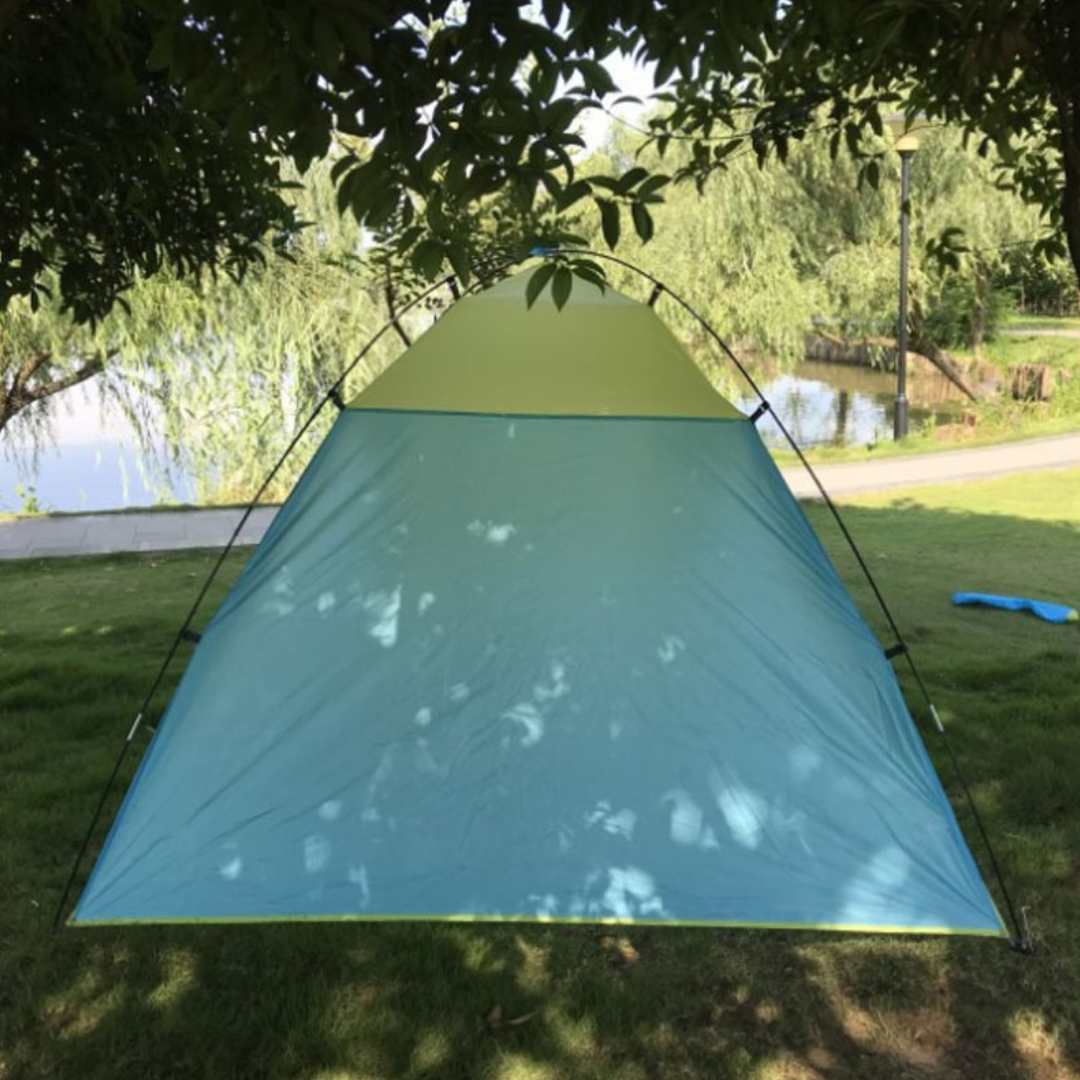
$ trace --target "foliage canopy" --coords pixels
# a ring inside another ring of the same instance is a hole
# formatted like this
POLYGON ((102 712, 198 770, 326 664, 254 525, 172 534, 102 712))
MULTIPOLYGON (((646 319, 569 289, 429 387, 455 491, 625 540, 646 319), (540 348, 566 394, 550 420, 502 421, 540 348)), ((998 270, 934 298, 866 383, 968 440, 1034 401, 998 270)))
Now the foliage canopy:
MULTIPOLYGON (((295 221, 282 192, 278 165, 269 158, 270 141, 255 127, 235 121, 235 113, 204 98, 196 105, 189 90, 167 79, 153 64, 153 43, 161 32, 161 20, 128 0, 5 0, 0 3, 0 281, 0 311, 16 296, 28 296, 35 306, 53 290, 79 322, 103 316, 139 274, 152 274, 166 267, 181 275, 219 267, 237 278, 262 259, 267 232, 288 232, 295 221)), ((172 14, 180 19, 185 4, 177 3, 172 14)))
POLYGON ((867 146, 888 109, 948 121, 996 148, 1004 179, 1044 213, 1047 251, 1067 248, 1080 266, 1080 11, 1072 0, 973 0, 929 4, 922 0, 751 0, 545 0, 528 6, 487 0, 124 0, 1 0, 0 107, 1 302, 44 288, 49 272, 57 273, 64 302, 81 320, 102 314, 134 277, 169 264, 182 274, 221 267, 240 275, 259 255, 266 231, 293 228, 273 155, 289 156, 302 171, 327 152, 337 132, 362 139, 335 166, 338 204, 373 232, 393 227, 397 244, 419 271, 433 277, 447 261, 466 279, 480 243, 469 228, 476 206, 498 192, 526 223, 531 242, 572 243, 560 218, 537 212, 590 205, 612 247, 630 226, 645 240, 654 232, 653 211, 671 177, 702 181, 748 143, 762 160, 822 126, 831 133, 834 154, 847 147, 872 185, 880 179, 882 151, 867 146), (653 122, 657 146, 685 138, 692 153, 672 174, 637 164, 619 173, 588 175, 575 166, 580 115, 618 91, 602 61, 617 51, 652 64, 667 112, 653 122))

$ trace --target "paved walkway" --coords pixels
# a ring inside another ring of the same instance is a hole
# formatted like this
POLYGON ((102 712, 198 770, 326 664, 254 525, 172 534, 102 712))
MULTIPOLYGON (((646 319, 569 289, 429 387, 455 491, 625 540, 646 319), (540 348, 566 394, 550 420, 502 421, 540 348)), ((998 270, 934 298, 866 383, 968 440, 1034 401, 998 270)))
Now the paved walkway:
MULTIPOLYGON (((0 520, 0 559, 136 551, 146 551, 225 546, 244 512, 238 508, 193 510, 60 515, 0 520)), ((238 544, 257 544, 275 516, 277 507, 258 507, 251 513, 238 538, 238 544)))
MULTIPOLYGON (((237 509, 189 510, 50 516, 0 520, 0 559, 225 546, 243 513, 237 509)), ((830 495, 841 496, 915 485, 976 480, 1015 473, 1080 466, 1080 433, 993 446, 883 459, 867 462, 819 466, 817 472, 830 495)), ((276 513, 276 507, 260 507, 253 511, 238 537, 238 544, 248 545, 258 543, 276 513)), ((784 478, 797 497, 814 497, 818 492, 806 471, 799 466, 782 469, 784 478)))
MULTIPOLYGON (((814 466, 830 496, 851 495, 908 486, 977 480, 1018 473, 1080 466, 1080 432, 978 448, 963 449, 842 464, 814 466)), ((783 474, 793 492, 800 498, 817 496, 817 490, 806 471, 800 468, 784 468, 783 474)))

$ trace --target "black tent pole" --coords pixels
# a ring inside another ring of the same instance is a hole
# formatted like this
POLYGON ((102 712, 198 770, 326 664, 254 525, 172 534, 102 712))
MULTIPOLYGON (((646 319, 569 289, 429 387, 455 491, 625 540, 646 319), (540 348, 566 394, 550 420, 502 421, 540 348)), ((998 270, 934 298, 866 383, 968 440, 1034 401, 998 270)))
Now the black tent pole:
POLYGON ((455 275, 450 275, 440 279, 413 298, 382 325, 344 369, 294 436, 244 510, 227 543, 216 560, 172 642, 128 731, 86 831, 66 882, 53 919, 53 929, 58 928, 78 872, 126 755, 159 687, 164 676, 182 641, 188 637, 192 621, 224 562, 257 504, 281 468, 329 401, 341 402, 341 390, 347 378, 385 333, 394 327, 400 334, 399 319, 441 287, 450 287, 453 298, 451 304, 456 303, 459 295, 455 275))
POLYGON ((653 287, 648 303, 651 308, 665 291, 695 320, 731 361, 762 403, 751 419, 755 421, 767 411, 809 475, 845 539, 870 587, 896 639, 897 647, 887 651, 889 656, 903 654, 925 702, 934 725, 941 737, 985 848, 1014 930, 1010 945, 1016 951, 1029 954, 1034 951, 1030 936, 1016 909, 988 833, 961 765, 933 703, 926 685, 888 605, 871 571, 840 513, 803 451, 762 390, 722 337, 691 304, 650 273, 622 258, 600 251, 573 249, 555 249, 544 253, 553 256, 585 256, 602 259, 634 272, 649 281, 653 287))

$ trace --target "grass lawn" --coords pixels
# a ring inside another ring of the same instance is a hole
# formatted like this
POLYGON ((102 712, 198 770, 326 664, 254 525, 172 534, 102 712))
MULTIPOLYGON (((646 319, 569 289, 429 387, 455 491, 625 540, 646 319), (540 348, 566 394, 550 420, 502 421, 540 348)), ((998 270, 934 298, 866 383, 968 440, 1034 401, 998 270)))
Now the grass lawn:
POLYGON ((1004 323, 1011 328, 1069 329, 1080 329, 1080 317, 1025 314, 1017 312, 1007 316, 1004 323))
MULTIPOLYGON (((1047 364, 1055 368, 1074 369, 1080 366, 1080 337, 1053 336, 1045 333, 1035 334, 1009 333, 1000 335, 983 346, 983 359, 999 367, 1004 372, 1010 365, 1025 364, 1047 364)), ((971 360, 973 353, 958 349, 953 351, 958 358, 971 360)))
MULTIPOLYGON (((1040 954, 1022 958, 994 940, 661 929, 383 924, 142 928, 50 932, 52 909, 102 783, 154 669, 212 559, 203 552, 0 563, 0 1078, 207 1078, 573 1080, 667 1080, 671 1078, 987 1078, 1066 1080, 1080 1076, 1080 633, 1015 614, 950 607, 953 589, 988 589, 1080 603, 1080 470, 922 490, 848 503, 845 516, 905 629, 976 792, 1018 901, 1029 906, 1040 954)), ((876 628, 868 594, 820 506, 808 511, 876 628)), ((922 727, 950 794, 957 788, 933 731, 922 727)), ((959 803, 962 824, 980 861, 984 854, 959 803)), ((230 563, 213 602, 242 565, 243 554, 230 563)))

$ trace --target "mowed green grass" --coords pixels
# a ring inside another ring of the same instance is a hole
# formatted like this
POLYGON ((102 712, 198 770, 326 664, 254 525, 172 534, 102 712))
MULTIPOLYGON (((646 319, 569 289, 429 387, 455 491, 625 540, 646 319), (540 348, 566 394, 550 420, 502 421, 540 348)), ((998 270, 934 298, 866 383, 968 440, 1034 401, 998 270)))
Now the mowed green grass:
MULTIPOLYGON (((1025 334, 1018 332, 999 336, 983 345, 983 359, 998 366, 1004 372, 1010 365, 1025 364, 1048 364, 1053 367, 1070 370, 1080 367, 1080 338, 1065 336, 1051 336, 1047 334, 1025 334)), ((969 360, 973 354, 963 349, 956 349, 954 355, 969 360)))
POLYGON ((1064 330, 1080 329, 1080 318, 1069 316, 1038 315, 1015 312, 1006 317, 1005 324, 1012 328, 1066 329, 1064 330))
MULTIPOLYGON (((593 927, 353 924, 105 929, 51 932, 53 908, 95 800, 153 672, 214 556, 200 553, 0 563, 0 1080, 28 1077, 358 1080, 414 1078, 667 1080, 671 1078, 1000 1078, 1066 1080, 1080 1073, 1080 628, 1045 625, 1028 616, 950 606, 954 589, 987 589, 1080 603, 1080 473, 1074 470, 862 500, 844 508, 847 519, 908 636, 984 812, 1016 899, 1028 906, 1039 955, 1019 957, 997 940, 593 927)), ((807 510, 876 629, 882 623, 822 507, 807 510)), ((908 695, 977 857, 985 859, 939 742, 908 695)), ((207 614, 243 562, 230 560, 207 614)))

